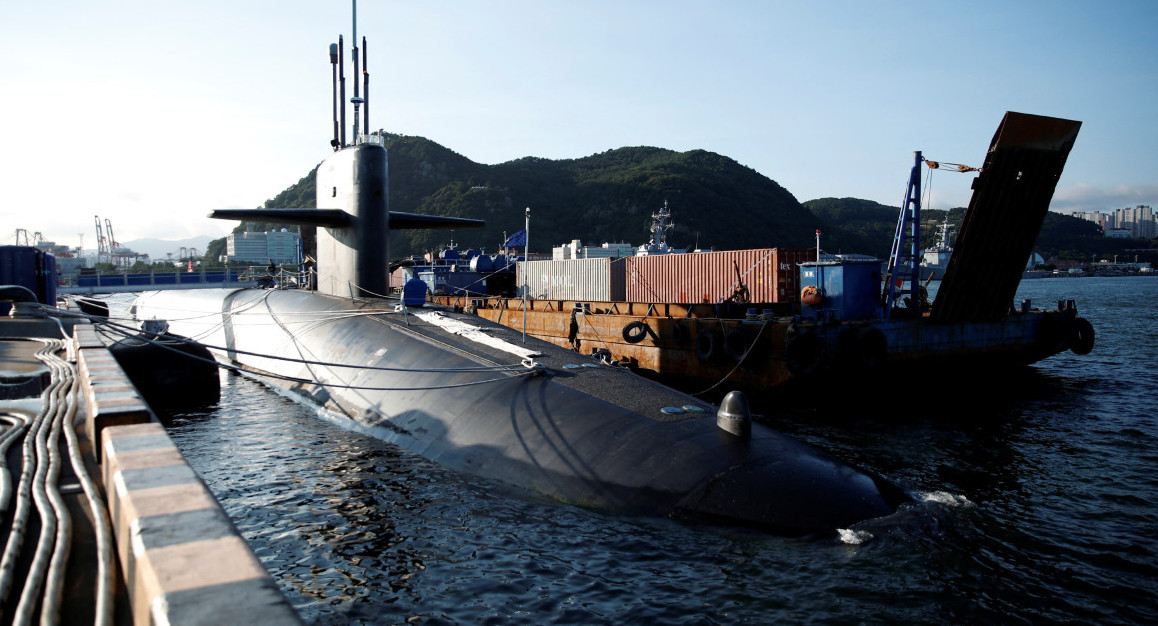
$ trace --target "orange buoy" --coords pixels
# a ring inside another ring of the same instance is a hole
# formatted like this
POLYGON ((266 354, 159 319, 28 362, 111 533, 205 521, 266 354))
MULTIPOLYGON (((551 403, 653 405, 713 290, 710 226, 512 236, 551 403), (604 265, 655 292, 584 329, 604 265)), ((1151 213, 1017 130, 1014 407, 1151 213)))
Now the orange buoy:
POLYGON ((801 302, 806 305, 812 307, 819 307, 825 302, 825 293, 823 289, 813 285, 808 285, 803 288, 801 292, 801 302))

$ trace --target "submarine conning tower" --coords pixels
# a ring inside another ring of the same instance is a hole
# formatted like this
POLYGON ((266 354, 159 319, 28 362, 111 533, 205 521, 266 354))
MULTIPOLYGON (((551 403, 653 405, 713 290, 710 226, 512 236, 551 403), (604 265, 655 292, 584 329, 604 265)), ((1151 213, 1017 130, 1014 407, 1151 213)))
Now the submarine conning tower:
POLYGON ((349 217, 344 224, 319 229, 317 236, 317 291, 330 295, 353 297, 364 296, 382 296, 388 292, 388 236, 389 232, 388 159, 386 148, 375 143, 363 143, 337 151, 319 165, 316 176, 317 206, 340 210, 349 217))
MULTIPOLYGON (((389 259, 388 236, 391 229, 420 229, 476 228, 486 226, 483 220, 446 216, 393 212, 389 210, 389 167, 384 132, 369 132, 369 73, 366 69, 366 41, 362 40, 362 73, 365 97, 359 95, 358 83, 354 80, 354 94, 350 101, 354 106, 353 144, 347 146, 345 138, 345 77, 341 72, 342 40, 339 36, 339 43, 330 45, 330 60, 334 68, 334 136, 330 143, 334 152, 318 166, 316 176, 316 208, 272 208, 215 210, 209 214, 210 218, 269 222, 321 228, 316 234, 317 292, 342 297, 385 297, 389 288, 389 259), (363 126, 359 129, 359 108, 366 106, 363 126)), ((354 74, 358 74, 358 46, 353 51, 354 74)))

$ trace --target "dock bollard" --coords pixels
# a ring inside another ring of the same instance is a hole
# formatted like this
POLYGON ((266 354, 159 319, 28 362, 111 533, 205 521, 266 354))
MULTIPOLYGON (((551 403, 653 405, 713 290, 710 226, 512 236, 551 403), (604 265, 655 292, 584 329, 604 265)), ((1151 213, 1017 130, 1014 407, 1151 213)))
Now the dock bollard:
POLYGON ((748 403, 743 392, 734 390, 727 394, 721 403, 717 412, 717 426, 730 434, 746 439, 750 437, 751 431, 751 416, 748 403))

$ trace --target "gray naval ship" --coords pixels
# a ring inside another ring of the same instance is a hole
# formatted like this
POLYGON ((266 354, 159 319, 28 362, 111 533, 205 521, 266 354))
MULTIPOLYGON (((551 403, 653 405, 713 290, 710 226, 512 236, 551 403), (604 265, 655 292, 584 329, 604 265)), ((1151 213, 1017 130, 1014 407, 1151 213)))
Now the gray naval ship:
MULTIPOLYGON (((718 407, 633 374, 468 314, 385 296, 388 291, 388 232, 394 228, 459 228, 482 225, 481 221, 390 212, 387 152, 380 137, 358 128, 359 104, 368 104, 354 83, 354 140, 346 144, 344 75, 339 83, 341 39, 330 48, 335 78, 334 152, 316 170, 317 209, 218 210, 210 217, 316 226, 316 286, 308 289, 218 289, 144 292, 135 301, 136 318, 167 320, 170 330, 213 347, 216 357, 334 412, 371 427, 378 436, 447 466, 569 503, 608 511, 656 515, 750 527, 785 535, 821 534, 894 513, 909 497, 894 484, 751 420, 744 397, 733 393, 718 407)), ((358 47, 353 48, 354 76, 358 76, 358 47)))

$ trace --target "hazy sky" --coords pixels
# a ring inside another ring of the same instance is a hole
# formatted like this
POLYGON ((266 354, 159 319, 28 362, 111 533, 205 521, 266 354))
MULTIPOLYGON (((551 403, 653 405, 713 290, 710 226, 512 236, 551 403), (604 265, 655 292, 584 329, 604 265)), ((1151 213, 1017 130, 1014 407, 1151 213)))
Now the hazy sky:
MULTIPOLYGON (((576 158, 624 146, 657 146, 682 151, 700 148, 726 155, 778 182, 800 200, 852 196, 900 206, 914 149, 935 160, 978 165, 1005 110, 1080 120, 1084 123, 1053 200, 1053 210, 1103 210, 1158 202, 1158 37, 1158 1, 845 2, 576 0, 364 1, 358 4, 357 34, 368 38, 373 128, 427 137, 477 162, 494 164, 526 156, 576 158)), ((112 220, 118 240, 222 235, 235 224, 205 218, 212 209, 257 207, 297 180, 327 155, 331 128, 329 44, 352 31, 350 2, 246 0, 182 2, 67 1, 6 3, 0 11, 0 243, 11 244, 17 227, 72 246, 95 247, 94 215, 112 220)), ((968 203, 970 175, 939 173, 933 177, 931 207, 964 206, 968 203)))

